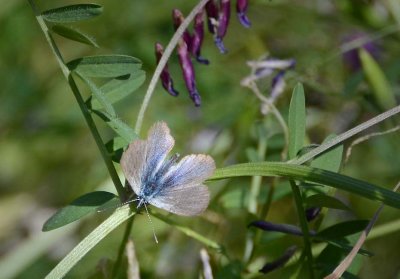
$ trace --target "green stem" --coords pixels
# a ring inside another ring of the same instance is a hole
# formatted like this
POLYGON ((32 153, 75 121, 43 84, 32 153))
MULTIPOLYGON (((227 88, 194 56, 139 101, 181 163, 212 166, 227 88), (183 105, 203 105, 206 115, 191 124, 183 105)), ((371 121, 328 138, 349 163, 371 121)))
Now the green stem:
POLYGON ((298 158, 292 159, 287 162, 289 163, 296 164, 300 165, 310 160, 316 156, 344 141, 357 134, 399 113, 400 113, 400 105, 399 105, 378 115, 367 121, 366 121, 359 125, 335 137, 323 144, 315 148, 303 155, 298 158))
POLYGON ((111 159, 108 154, 99 132, 89 111, 87 108, 74 79, 73 78, 68 68, 65 64, 61 54, 51 35, 49 30, 41 15, 36 6, 33 0, 27 0, 31 6, 39 25, 40 26, 49 45, 62 71, 64 76, 67 80, 72 91, 77 101, 83 115, 95 141, 105 163, 108 171, 114 184, 119 196, 121 200, 125 200, 125 190, 118 176, 117 172, 111 159))
POLYGON ((124 234, 123 239, 120 245, 116 262, 115 263, 112 271, 112 275, 111 278, 116 278, 118 275, 125 249, 127 241, 128 241, 131 231, 134 220, 134 215, 128 220, 124 234))
POLYGON ((303 235, 304 243, 304 253, 306 257, 306 263, 308 268, 309 276, 308 278, 312 279, 314 278, 313 267, 313 260, 311 248, 311 244, 308 225, 307 220, 305 215, 305 211, 300 190, 293 180, 290 180, 290 183, 298 215, 299 220, 303 235))
MULTIPOLYGON (((258 198, 262 182, 262 176, 253 176, 251 182, 251 187, 249 199, 248 204, 248 211, 255 215, 257 214, 258 202, 258 198)), ((246 243, 244 251, 243 262, 246 263, 251 259, 253 252, 254 248, 255 236, 254 232, 251 229, 246 236, 246 243)), ((260 135, 259 137, 257 151, 259 161, 264 161, 267 147, 267 139, 260 135)))

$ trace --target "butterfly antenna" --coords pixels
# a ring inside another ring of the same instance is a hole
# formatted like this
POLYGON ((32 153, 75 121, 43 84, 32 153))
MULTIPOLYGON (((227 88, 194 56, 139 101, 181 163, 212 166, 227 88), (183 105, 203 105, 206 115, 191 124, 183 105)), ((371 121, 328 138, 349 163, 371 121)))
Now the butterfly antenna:
POLYGON ((153 233, 154 238, 156 243, 158 244, 158 240, 156 236, 154 226, 151 219, 147 208, 146 203, 143 203, 147 214, 147 216, 151 225, 153 233))

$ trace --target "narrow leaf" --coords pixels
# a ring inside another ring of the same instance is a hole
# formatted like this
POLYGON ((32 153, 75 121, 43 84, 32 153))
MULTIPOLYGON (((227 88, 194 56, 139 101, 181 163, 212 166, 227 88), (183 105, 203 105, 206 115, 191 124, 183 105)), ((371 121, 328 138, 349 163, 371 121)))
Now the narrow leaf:
POLYGON ((289 109, 289 116, 288 120, 289 126, 289 157, 290 159, 294 158, 301 149, 303 147, 305 135, 306 116, 305 107, 305 101, 304 90, 303 86, 299 82, 296 86, 293 91, 289 109))
MULTIPOLYGON (((328 150, 317 157, 311 162, 311 166, 314 167, 334 172, 338 172, 340 169, 342 159, 343 149, 343 145, 338 145, 333 148, 328 150)), ((323 144, 330 141, 331 140, 337 136, 335 135, 330 135, 324 140, 323 144)))
POLYGON ((84 76, 79 73, 78 74, 78 75, 88 86, 95 97, 105 110, 108 115, 113 118, 116 118, 116 113, 111 103, 109 103, 104 94, 91 80, 84 76))
POLYGON ((101 14, 103 10, 102 6, 95 4, 79 4, 75 5, 71 5, 48 10, 42 13, 42 17, 49 22, 62 23, 75 22, 90 19, 97 16, 101 14))
POLYGON ((85 77, 112 78, 133 74, 141 68, 142 64, 140 60, 136 58, 130 56, 122 55, 102 55, 100 56, 89 56, 70 61, 67 65, 70 71, 74 71, 85 77))
POLYGON ((383 72, 377 63, 371 55, 365 50, 362 47, 359 51, 359 54, 363 69, 365 73, 367 79, 373 89, 374 94, 377 101, 381 108, 386 109, 390 109, 396 105, 396 101, 391 87, 388 81, 383 72))
MULTIPOLYGON (((332 239, 328 240, 324 238, 320 238, 316 237, 316 240, 320 241, 324 241, 342 250, 347 252, 351 251, 354 247, 344 238, 336 239, 332 239)), ((370 257, 375 255, 371 252, 365 249, 360 249, 358 252, 358 254, 370 257)))
POLYGON ((118 226, 131 217, 135 214, 129 207, 128 205, 127 205, 117 210, 107 219, 95 229, 72 250, 62 261, 58 263, 56 267, 44 278, 46 279, 56 279, 63 278, 89 251, 118 226))
POLYGON ((350 210, 348 206, 346 205, 341 201, 333 197, 327 195, 321 194, 316 194, 306 198, 305 202, 308 208, 309 207, 323 207, 336 209, 343 210, 350 210))
POLYGON ((397 208, 400 208, 400 194, 378 186, 347 176, 324 170, 301 165, 296 165, 287 163, 265 162, 260 162, 258 163, 251 163, 239 164, 217 169, 214 174, 209 180, 214 180, 234 177, 247 176, 266 176, 275 177, 280 176, 295 180, 313 182, 343 190, 356 194, 369 199, 382 202, 387 205, 397 208))
POLYGON ((336 224, 329 227, 319 232, 318 232, 316 236, 319 237, 327 239, 339 239, 343 237, 347 236, 363 231, 367 226, 369 222, 369 220, 354 220, 350 221, 347 221, 336 224))
POLYGON ((45 223, 42 230, 45 231, 49 231, 66 225, 77 220, 90 213, 96 212, 97 208, 103 204, 116 197, 114 194, 107 192, 101 191, 97 191, 86 194, 80 197, 75 200, 70 204, 63 208, 59 210, 49 219, 45 223))
POLYGON ((95 40, 93 38, 86 34, 74 28, 63 25, 58 24, 56 25, 51 26, 51 30, 55 33, 61 36, 71 40, 90 45, 95 47, 99 47, 95 40))
POLYGON ((92 112, 99 116, 99 117, 105 121, 107 125, 115 131, 117 135, 119 135, 124 141, 125 139, 125 143, 120 143, 121 145, 125 145, 125 146, 132 142, 134 140, 138 138, 138 137, 134 130, 120 119, 116 117, 114 117, 110 115, 105 112, 103 112, 96 110, 92 110, 92 112))
POLYGON ((111 156, 112 160, 115 162, 120 162, 120 160, 122 156, 123 150, 130 142, 127 142, 126 140, 119 136, 118 136, 108 141, 105 145, 107 150, 111 156))
MULTIPOLYGON (((108 103, 112 104, 119 101, 133 92, 142 85, 145 80, 145 72, 141 70, 136 71, 127 78, 121 77, 113 79, 99 88, 104 93, 108 103)), ((102 108, 100 102, 96 99, 92 99, 91 104, 92 109, 98 109, 102 108)))

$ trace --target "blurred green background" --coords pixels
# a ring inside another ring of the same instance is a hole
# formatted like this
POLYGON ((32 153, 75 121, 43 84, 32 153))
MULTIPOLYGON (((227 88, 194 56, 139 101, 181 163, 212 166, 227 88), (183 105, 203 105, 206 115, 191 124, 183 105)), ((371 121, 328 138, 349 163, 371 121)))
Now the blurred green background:
MULTIPOLYGON (((169 65, 180 96, 174 99, 158 86, 145 117, 144 132, 157 120, 166 120, 176 140, 175 151, 184 154, 195 152, 211 153, 219 167, 237 162, 247 162, 246 151, 256 147, 255 127, 263 118, 258 100, 249 90, 240 86, 240 80, 250 73, 245 63, 266 54, 281 59, 296 58, 296 68, 287 74, 285 92, 276 105, 286 118, 292 88, 299 81, 305 85, 309 143, 319 143, 329 134, 342 132, 381 112, 374 102, 372 89, 361 74, 349 71, 343 62, 340 48, 345 38, 358 32, 369 34, 379 49, 378 62, 384 72, 397 99, 400 94, 400 3, 395 0, 373 1, 320 0, 308 1, 251 1, 248 14, 253 25, 250 29, 242 28, 233 13, 225 44, 230 53, 221 56, 214 45, 210 34, 206 35, 201 54, 212 62, 209 66, 195 64, 197 83, 203 102, 201 108, 195 108, 186 93, 176 55, 171 58, 169 65)), ((41 278, 108 214, 102 213, 86 218, 77 225, 70 225, 49 233, 41 233, 41 226, 53 212, 83 194, 98 189, 114 191, 104 164, 72 94, 46 42, 27 1, 14 0, 0 4, 0 82, 1 86, 0 119, 0 256, 8 261, 7 270, 12 278, 41 278)), ((115 107, 122 118, 133 127, 148 82, 155 67, 153 47, 156 40, 166 45, 172 35, 171 10, 177 7, 186 15, 197 2, 184 0, 105 1, 96 1, 104 7, 103 15, 94 19, 74 26, 95 37, 101 48, 95 49, 54 35, 66 61, 87 55, 104 54, 126 54, 140 58, 147 75, 147 83, 115 107)), ((198 253, 200 245, 169 226, 154 219, 155 230, 162 243, 154 244, 151 228, 145 216, 139 216, 135 222, 132 234, 143 278, 197 278, 201 267, 198 253)), ((233 259, 241 260, 248 223, 255 218, 248 215, 245 204, 250 178, 209 184, 213 195, 218 195, 203 218, 175 218, 179 221, 226 246, 233 259)), ((354 148, 351 158, 342 172, 390 189, 396 184, 400 176, 400 156, 399 133, 395 133, 369 140, 354 148)), ((398 278, 400 270, 400 234, 399 230, 367 242, 366 247, 376 255, 372 258, 360 257, 359 278, 398 278)), ((102 278, 99 272, 107 266, 107 259, 115 260, 123 230, 122 226, 104 240, 75 267, 67 278, 102 278)), ((257 251, 265 257, 253 264, 253 273, 267 261, 277 257, 292 243, 301 243, 301 239, 285 236, 270 236, 266 233, 257 251)), ((339 193, 353 210, 352 214, 331 213, 331 220, 370 218, 378 204, 346 194, 339 193)), ((296 223, 292 199, 287 195, 273 203, 267 220, 285 223, 296 223)), ((220 278, 233 278, 231 266, 222 267, 220 256, 210 250, 215 277, 220 278)), ((283 138, 279 134, 269 145, 267 156, 268 160, 278 160, 283 138)), ((377 225, 399 220, 400 215, 398 210, 386 208, 377 225)), ((75 1, 43 1, 37 3, 41 10, 83 2, 75 1)), ((382 131, 399 123, 397 118, 368 131, 382 131)), ((99 121, 99 126, 105 141, 112 137, 112 133, 99 121)), ((282 278, 285 271, 275 271, 267 278, 282 278)), ((263 181, 264 196, 268 188, 269 178, 263 181)), ((268 92, 267 84, 262 90, 268 92)))

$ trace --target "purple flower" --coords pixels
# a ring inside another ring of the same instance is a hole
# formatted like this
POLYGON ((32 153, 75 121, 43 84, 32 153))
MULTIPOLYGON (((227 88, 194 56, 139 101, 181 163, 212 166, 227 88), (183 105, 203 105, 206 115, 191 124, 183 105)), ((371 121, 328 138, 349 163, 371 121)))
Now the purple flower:
POLYGON ((215 34, 216 32, 217 25, 218 19, 219 9, 217 4, 215 0, 212 0, 208 1, 205 7, 206 9, 207 18, 208 28, 210 33, 215 34))
POLYGON ((378 46, 371 41, 367 34, 363 33, 356 33, 349 36, 344 39, 344 43, 342 46, 344 63, 351 72, 355 72, 361 69, 361 62, 359 56, 358 49, 363 48, 376 59, 380 58, 379 57, 379 50, 378 46))
MULTIPOLYGON (((174 29, 176 30, 181 25, 184 20, 184 17, 181 11, 177 9, 173 9, 172 13, 174 29)), ((186 29, 182 36, 185 42, 188 46, 190 49, 192 38, 188 31, 186 29)))
MULTIPOLYGON (((173 85, 173 81, 169 73, 168 66, 166 65, 162 71, 160 77, 162 82, 162 86, 168 91, 170 95, 175 96, 177 96, 179 93, 174 89, 173 85)), ((160 43, 156 43, 155 46, 155 52, 157 61, 157 65, 158 64, 162 56, 164 51, 163 47, 160 43)))
POLYGON ((223 39, 226 34, 229 23, 230 17, 230 0, 221 0, 220 5, 220 10, 218 18, 218 26, 214 41, 221 53, 226 53, 227 51, 223 43, 223 39))
POLYGON ((282 94, 284 90, 286 84, 284 79, 285 71, 283 70, 282 70, 276 74, 272 80, 271 87, 271 91, 270 95, 273 100, 275 100, 278 96, 282 94))
POLYGON ((204 14, 204 10, 201 10, 196 16, 194 20, 194 27, 192 39, 190 46, 190 51, 195 58, 200 63, 207 65, 209 64, 209 61, 200 55, 201 49, 202 44, 204 36, 204 24, 203 18, 204 14))
POLYGON ((246 0, 237 0, 236 5, 236 9, 238 18, 240 22, 244 27, 249 28, 251 25, 251 23, 248 18, 246 14, 248 6, 248 1, 246 0))
POLYGON ((272 262, 267 263, 258 271, 265 274, 270 272, 274 270, 283 266, 284 266, 285 263, 289 261, 289 260, 294 254, 297 249, 297 247, 295 246, 291 246, 285 251, 283 255, 274 261, 272 262))
POLYGON ((201 99, 196 87, 195 80, 195 74, 192 62, 190 58, 188 47, 184 40, 182 38, 178 43, 178 55, 184 78, 186 86, 189 92, 189 94, 194 103, 196 107, 200 106, 201 102, 201 99))

